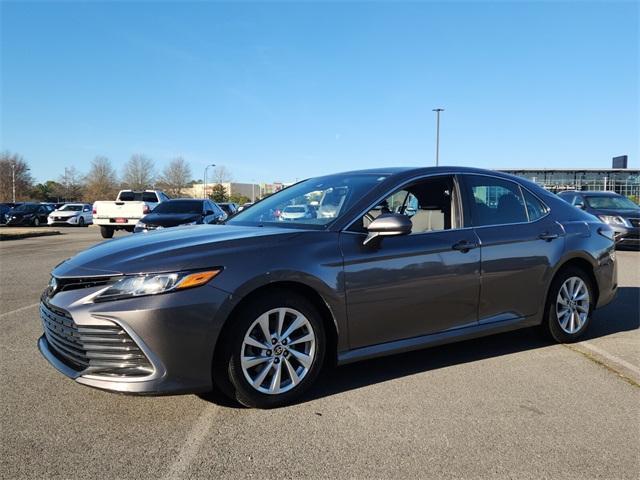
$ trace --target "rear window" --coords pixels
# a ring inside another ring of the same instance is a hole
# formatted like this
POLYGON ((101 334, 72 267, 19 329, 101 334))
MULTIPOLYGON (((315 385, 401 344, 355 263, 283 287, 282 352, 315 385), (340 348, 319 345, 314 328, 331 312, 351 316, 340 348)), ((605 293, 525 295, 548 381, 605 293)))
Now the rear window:
POLYGON ((305 207, 291 206, 290 207, 286 207, 284 210, 284 212, 289 213, 304 213, 305 211, 305 207))
POLYGON ((119 199, 121 201, 141 201, 154 203, 158 202, 157 195, 153 192, 136 192, 129 191, 125 192, 121 192, 119 199))
POLYGON ((201 214, 203 211, 203 202, 199 200, 190 201, 171 201, 163 202, 153 209, 153 213, 164 213, 187 214, 191 213, 196 214, 201 214))

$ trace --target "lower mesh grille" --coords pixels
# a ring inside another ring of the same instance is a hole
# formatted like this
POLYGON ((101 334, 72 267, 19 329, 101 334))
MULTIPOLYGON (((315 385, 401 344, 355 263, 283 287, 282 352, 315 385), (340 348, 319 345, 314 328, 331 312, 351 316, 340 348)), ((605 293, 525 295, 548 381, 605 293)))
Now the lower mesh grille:
POLYGON ((78 326, 73 320, 69 313, 63 310, 41 302, 40 307, 40 315, 43 325, 46 339, 56 357, 70 367, 85 374, 97 374, 107 376, 145 376, 150 374, 153 370, 151 363, 143 352, 125 330, 115 323, 108 326, 78 326))

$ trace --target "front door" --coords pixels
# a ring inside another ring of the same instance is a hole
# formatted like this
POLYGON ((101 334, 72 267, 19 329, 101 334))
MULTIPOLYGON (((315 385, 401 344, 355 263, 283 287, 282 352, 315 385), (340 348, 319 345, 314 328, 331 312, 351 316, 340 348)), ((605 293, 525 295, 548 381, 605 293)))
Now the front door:
POLYGON ((480 284, 479 279, 480 257, 479 243, 473 229, 462 229, 462 211, 456 182, 453 176, 437 176, 411 183, 371 208, 369 212, 341 234, 341 246, 344 257, 344 275, 349 325, 349 341, 351 349, 433 333, 476 324, 480 284), (391 212, 411 216, 413 227, 411 235, 385 238, 374 244, 363 245, 367 226, 378 214, 391 212))

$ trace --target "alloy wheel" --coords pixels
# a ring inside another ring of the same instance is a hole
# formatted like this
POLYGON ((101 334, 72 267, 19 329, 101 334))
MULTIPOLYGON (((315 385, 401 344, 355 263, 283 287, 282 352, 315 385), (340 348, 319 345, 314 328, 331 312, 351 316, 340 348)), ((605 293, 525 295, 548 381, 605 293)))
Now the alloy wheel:
POLYGON ((579 277, 574 276, 567 279, 562 285, 558 293, 556 303, 556 313, 559 324, 561 328, 565 333, 572 334, 576 333, 583 327, 587 320, 590 308, 590 302, 589 291, 584 281, 579 277))
POLYGON ((246 380, 254 389, 262 393, 271 395, 284 393, 296 387, 306 376, 314 363, 316 350, 316 335, 310 322, 300 311, 287 307, 280 307, 268 311, 257 318, 251 325, 246 333, 241 347, 240 358, 241 367, 246 380))

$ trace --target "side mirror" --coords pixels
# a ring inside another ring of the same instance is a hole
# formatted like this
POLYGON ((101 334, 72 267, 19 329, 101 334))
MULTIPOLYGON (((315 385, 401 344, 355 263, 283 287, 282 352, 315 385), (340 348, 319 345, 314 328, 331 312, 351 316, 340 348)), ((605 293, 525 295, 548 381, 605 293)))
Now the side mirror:
POLYGON ((585 209, 585 204, 582 202, 577 202, 574 206, 580 209, 585 209))
POLYGON ((213 214, 215 213, 211 210, 207 210, 204 212, 205 216, 215 215, 213 214))
POLYGON ((367 228, 368 234, 362 245, 367 245, 375 239, 382 236, 392 236, 405 235, 410 234, 413 226, 410 218, 404 215, 391 213, 392 214, 382 214, 372 221, 367 228))

